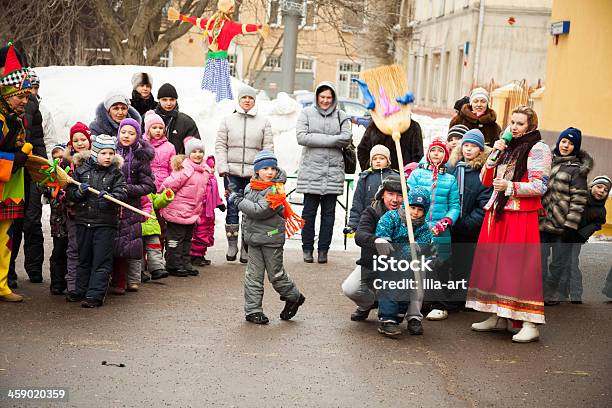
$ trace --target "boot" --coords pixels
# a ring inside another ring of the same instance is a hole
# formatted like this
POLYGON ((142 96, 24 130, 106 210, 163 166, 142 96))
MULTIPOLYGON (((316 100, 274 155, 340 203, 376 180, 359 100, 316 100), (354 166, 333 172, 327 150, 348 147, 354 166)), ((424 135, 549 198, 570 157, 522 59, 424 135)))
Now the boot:
POLYGON ((321 264, 323 263, 327 263, 328 257, 327 258, 328 253, 328 250, 318 250, 318 255, 317 262, 321 264))
POLYGON ((498 331, 507 330, 508 323, 508 319, 498 317, 496 314, 494 314, 484 321, 477 323, 472 324, 471 328, 475 331, 485 332, 490 331, 498 331))
POLYGON ((243 237, 241 241, 240 256, 240 263, 248 263, 248 246, 245 242, 243 237))
POLYGON ((534 323, 528 322, 523 322, 523 326, 521 330, 511 338, 513 342, 526 343, 535 341, 539 340, 539 332, 537 327, 534 323))
POLYGON ((303 252, 303 259, 305 263, 312 263, 314 262, 313 255, 313 251, 312 249, 308 250, 304 249, 303 252))
POLYGON ((0 301, 11 302, 19 302, 23 301, 23 296, 20 295, 15 293, 11 293, 6 295, 0 296, 0 301))
POLYGON ((239 233, 239 224, 230 224, 225 226, 228 243, 228 248, 226 256, 226 261, 235 261, 238 253, 238 248, 237 244, 239 233))

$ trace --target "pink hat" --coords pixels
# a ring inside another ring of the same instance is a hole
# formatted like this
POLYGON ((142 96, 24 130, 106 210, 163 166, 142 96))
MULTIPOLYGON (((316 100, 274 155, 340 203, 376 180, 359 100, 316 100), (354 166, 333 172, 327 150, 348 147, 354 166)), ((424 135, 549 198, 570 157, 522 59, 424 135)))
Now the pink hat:
POLYGON ((405 175, 407 178, 411 176, 409 175, 417 168, 418 164, 417 162, 413 162, 406 164, 404 167, 404 171, 405 175))
POLYGON ((150 110, 146 112, 144 120, 145 134, 145 135, 148 140, 149 130, 153 124, 159 124, 165 127, 165 124, 162 118, 158 115, 152 110, 150 110))

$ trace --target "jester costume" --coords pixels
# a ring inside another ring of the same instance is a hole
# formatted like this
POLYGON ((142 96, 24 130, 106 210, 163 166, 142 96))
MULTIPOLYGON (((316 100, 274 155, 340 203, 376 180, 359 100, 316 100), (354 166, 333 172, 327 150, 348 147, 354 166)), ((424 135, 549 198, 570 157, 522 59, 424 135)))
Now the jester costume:
POLYGON ((0 207, 0 300, 16 302, 23 299, 20 295, 14 294, 8 286, 7 278, 12 246, 12 230, 13 220, 24 217, 24 176, 25 154, 31 145, 25 143, 26 136, 24 127, 21 119, 10 103, 11 98, 25 94, 29 95, 32 89, 29 69, 21 66, 18 59, 13 46, 9 45, 5 66, 0 81, 0 207))
POLYGON ((241 34, 255 33, 260 32, 264 27, 260 24, 244 24, 232 21, 231 16, 234 11, 234 0, 219 0, 218 5, 218 11, 208 19, 182 15, 178 16, 181 22, 187 22, 203 29, 204 33, 208 40, 208 49, 206 65, 205 65, 201 88, 210 91, 216 95, 216 101, 218 102, 224 99, 233 99, 229 74, 228 50, 231 42, 234 37, 241 34))

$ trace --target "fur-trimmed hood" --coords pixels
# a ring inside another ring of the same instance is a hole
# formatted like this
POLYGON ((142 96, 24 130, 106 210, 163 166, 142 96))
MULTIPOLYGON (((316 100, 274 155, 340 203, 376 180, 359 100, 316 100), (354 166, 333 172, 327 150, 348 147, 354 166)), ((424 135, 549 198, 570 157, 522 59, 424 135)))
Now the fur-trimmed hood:
MULTIPOLYGON (((77 153, 71 156, 72 162, 74 165, 79 166, 83 164, 91 158, 91 151, 88 150, 83 152, 77 153)), ((121 169, 124 163, 124 159, 116 153, 113 159, 112 164, 119 169, 121 169)))
MULTIPOLYGON (((553 157, 552 166, 560 164, 564 164, 575 167, 579 167, 579 171, 580 175, 586 177, 590 172, 593 168, 594 164, 594 160, 591 155, 584 150, 580 150, 577 155, 573 156, 556 156, 553 152, 553 157)), ((555 150, 553 148, 551 151, 555 150)))
POLYGON ((460 144, 452 150, 451 155, 449 161, 449 167, 454 169, 459 161, 464 161, 468 168, 479 171, 484 165, 488 157, 493 149, 486 145, 484 151, 481 151, 480 154, 473 159, 465 162, 462 152, 462 145, 460 144))
MULTIPOLYGON (((92 132, 92 135, 107 134, 111 136, 117 136, 119 124, 112 119, 109 113, 104 106, 103 102, 97 106, 94 121, 90 123, 90 128, 92 132)), ((142 124, 142 120, 141 116, 136 109, 129 105, 128 110, 128 117, 133 119, 142 124)))
POLYGON ((488 107, 484 114, 478 117, 472 112, 470 103, 465 103, 462 107, 459 114, 461 116, 466 120, 474 124, 481 123, 485 124, 492 123, 496 122, 497 117, 495 111, 488 107))

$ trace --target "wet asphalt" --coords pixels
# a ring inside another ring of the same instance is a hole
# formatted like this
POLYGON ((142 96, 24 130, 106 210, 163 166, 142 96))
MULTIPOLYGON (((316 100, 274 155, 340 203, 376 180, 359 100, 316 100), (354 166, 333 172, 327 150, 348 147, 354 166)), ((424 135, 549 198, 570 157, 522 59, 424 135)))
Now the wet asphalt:
POLYGON ((547 324, 541 328, 541 341, 528 344, 513 344, 510 333, 478 333, 470 330, 470 324, 487 317, 477 312, 456 312, 443 322, 424 322, 424 336, 404 335, 394 341, 377 334, 374 312, 366 322, 353 322, 348 318, 355 306, 341 294, 340 283, 353 267, 357 252, 353 244, 348 251, 332 249, 328 265, 303 264, 297 243, 291 242, 285 253, 286 269, 308 299, 292 322, 281 321, 278 316, 283 304, 267 282, 264 308, 271 321, 267 327, 244 322, 242 284, 244 265, 225 262, 223 242, 209 253, 214 265, 201 268, 199 277, 171 278, 141 285, 140 292, 108 297, 105 307, 87 310, 48 293, 48 275, 43 284, 31 284, 20 267, 20 290, 27 300, 20 304, 0 303, 0 388, 63 387, 69 390, 68 402, 28 402, 0 399, 0 407, 23 406, 96 407, 206 407, 210 406, 263 407, 409 407, 612 407, 612 307, 600 293, 610 263, 609 244, 592 245, 583 250, 582 265, 585 276, 585 305, 564 304, 546 309, 547 324), (102 361, 126 366, 102 365, 102 361))

